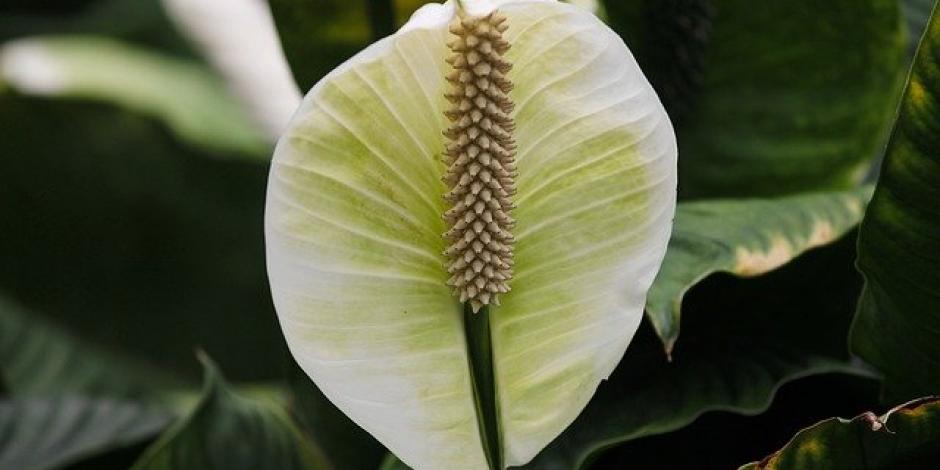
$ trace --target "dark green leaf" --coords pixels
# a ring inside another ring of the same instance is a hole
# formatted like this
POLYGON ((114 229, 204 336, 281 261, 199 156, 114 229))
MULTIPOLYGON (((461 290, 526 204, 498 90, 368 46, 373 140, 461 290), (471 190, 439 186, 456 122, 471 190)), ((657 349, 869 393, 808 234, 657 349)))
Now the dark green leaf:
POLYGON ((133 470, 157 470, 161 469, 184 470, 226 470, 271 468, 280 470, 303 469, 332 469, 318 450, 294 425, 287 414, 276 401, 251 399, 231 391, 214 364, 205 356, 200 356, 205 368, 205 376, 202 395, 194 410, 171 427, 149 448, 134 466, 133 470))
POLYGON ((76 393, 88 396, 155 398, 159 392, 180 387, 181 383, 168 375, 150 366, 85 343, 34 313, 29 313, 7 300, 0 297, 0 374, 11 395, 19 397, 57 396, 76 393))
POLYGON ((762 196, 854 187, 864 177, 884 141, 904 72, 906 37, 897 0, 773 0, 761 2, 759 8, 749 0, 648 0, 637 2, 606 1, 610 22, 624 37, 662 97, 676 125, 680 157, 680 195, 685 197, 762 196))
POLYGON ((283 377, 286 354, 266 283, 262 224, 266 163, 215 157, 177 142, 155 121, 102 104, 52 101, 0 95, 0 155, 11 156, 0 161, 0 288, 25 307, 49 316, 82 339, 130 354, 196 381, 200 372, 192 360, 192 351, 199 346, 217 358, 236 381, 255 381, 283 377))
POLYGON ((140 404, 106 399, 90 399, 73 395, 54 399, 29 399, 0 401, 0 469, 35 470, 58 468, 96 454, 132 445, 154 436, 170 422, 171 417, 164 410, 140 404))
POLYGON ((878 184, 861 226, 858 264, 866 279, 865 289, 860 300, 851 340, 853 350, 885 373, 887 394, 898 401, 940 392, 940 253, 940 19, 935 11, 918 51, 895 128, 890 141, 878 184))
POLYGON ((896 468, 900 469, 933 468, 940 460, 940 397, 931 397, 910 402, 892 409, 881 417, 869 412, 847 421, 839 418, 828 419, 801 431, 783 448, 761 461, 744 466, 742 470, 776 469, 819 470, 840 468, 853 469, 875 469, 896 468))
POLYGON ((854 240, 847 238, 833 245, 809 252, 780 269, 757 278, 740 279, 727 275, 712 276, 689 293, 683 318, 683 340, 678 343, 671 363, 664 358, 659 340, 651 328, 643 326, 631 344, 623 360, 609 380, 600 386, 597 393, 580 417, 525 468, 540 469, 580 469, 603 449, 621 442, 675 430, 685 426, 707 411, 721 410, 752 414, 765 410, 780 384, 806 375, 830 372, 867 373, 849 360, 843 343, 851 317, 852 303, 860 288, 860 281, 852 266, 854 240))
POLYGON ((679 325, 683 295, 689 288, 715 272, 726 272, 745 277, 757 276, 777 268, 808 250, 837 240, 858 223, 871 192, 869 187, 851 191, 818 193, 774 199, 742 199, 680 203, 677 209, 672 238, 663 265, 647 299, 647 315, 666 346, 667 352, 671 350, 679 334, 679 325))
POLYGON ((299 88, 305 93, 325 74, 368 44, 370 33, 363 1, 347 2, 335 0, 269 0, 283 49, 299 88))

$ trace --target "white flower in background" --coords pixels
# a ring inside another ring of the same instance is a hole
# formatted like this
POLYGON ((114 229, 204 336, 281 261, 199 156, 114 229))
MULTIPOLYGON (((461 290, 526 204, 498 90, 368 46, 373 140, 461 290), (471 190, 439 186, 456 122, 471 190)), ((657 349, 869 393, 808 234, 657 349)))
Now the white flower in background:
POLYGON ((282 50, 266 0, 163 0, 163 4, 184 33, 203 51, 209 61, 222 73, 233 92, 246 106, 254 119, 272 138, 276 138, 285 128, 290 117, 300 102, 301 94, 292 77, 282 50))

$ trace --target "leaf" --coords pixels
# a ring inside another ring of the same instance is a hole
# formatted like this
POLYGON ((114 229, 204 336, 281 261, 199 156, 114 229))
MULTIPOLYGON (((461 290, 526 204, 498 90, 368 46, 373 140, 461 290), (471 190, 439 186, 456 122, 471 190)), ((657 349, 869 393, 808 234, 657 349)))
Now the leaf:
POLYGON ((158 434, 170 421, 170 417, 166 411, 149 405, 108 399, 93 399, 77 396, 64 396, 59 398, 45 399, 32 398, 0 401, 0 469, 37 470, 59 468, 100 453, 130 446, 146 440, 158 434))
POLYGON ((162 392, 181 387, 181 383, 174 378, 152 367, 87 344, 75 338, 50 322, 0 297, 0 376, 13 397, 56 397, 68 394, 79 394, 90 397, 140 398, 154 399, 162 392))
POLYGON ((487 343, 465 335, 463 308, 447 286, 444 250, 443 161, 447 24, 454 15, 453 4, 424 6, 400 32, 375 44, 335 70, 311 90, 277 148, 269 182, 266 215, 268 270, 280 322, 295 358, 332 402, 408 464, 421 468, 483 468, 486 464, 480 422, 497 414, 504 464, 516 466, 527 461, 573 420, 599 384, 615 367, 641 320, 645 295, 664 253, 674 209, 675 187, 675 143, 665 112, 621 41, 592 15, 576 7, 553 2, 511 2, 501 9, 510 19, 508 59, 514 63, 515 136, 519 145, 515 275, 510 292, 489 313, 493 365, 469 362, 468 344, 487 343), (496 408, 478 407, 480 378, 469 370, 493 370, 496 408))
POLYGON ((291 421, 287 414, 275 401, 251 399, 231 391, 214 364, 204 354, 199 357, 205 369, 202 396, 190 414, 177 422, 149 447, 134 465, 132 470, 153 470, 164 469, 183 470, 246 469, 273 468, 286 470, 297 469, 330 469, 313 442, 307 441, 291 421))
POLYGON ((679 334, 679 323, 683 298, 687 290, 713 273, 725 272, 744 277, 757 276, 778 268, 810 249, 833 242, 841 237, 858 223, 872 188, 861 188, 851 191, 817 193, 772 199, 709 200, 678 204, 673 233, 662 268, 648 295, 646 307, 647 315, 666 347, 667 353, 671 351, 679 334))
POLYGON ((931 468, 940 458, 940 397, 927 397, 898 406, 881 416, 868 412, 849 420, 834 418, 823 421, 801 431, 784 447, 761 461, 742 466, 740 470, 777 469, 795 469, 804 470, 842 468, 931 468))
POLYGON ((784 195, 807 191, 852 189, 867 175, 873 158, 880 154, 903 79, 907 41, 897 0, 839 0, 822 3, 813 0, 763 1, 759 9, 749 0, 647 0, 638 2, 606 1, 611 24, 625 38, 663 100, 676 125, 681 158, 679 163, 680 197, 699 198, 784 195))
POLYGON ((269 2, 282 47, 296 83, 301 91, 305 92, 332 69, 353 55, 368 44, 370 33, 362 1, 354 2, 344 2, 336 0, 269 0, 269 2))
POLYGON ((192 359, 193 349, 201 348, 212 354, 236 381, 258 381, 284 377, 288 360, 265 277, 262 215, 267 163, 205 153, 177 141, 156 121, 103 104, 43 99, 0 94, 0 154, 18 158, 0 158, 0 242, 0 289, 29 310, 41 313, 85 341, 141 359, 195 383, 201 371, 192 359))
POLYGON ((940 210, 940 110, 940 21, 935 10, 918 51, 874 195, 861 224, 858 265, 866 280, 851 338, 852 350, 885 373, 886 393, 898 401, 937 392, 940 388, 940 333, 940 221, 937 216, 940 210))
POLYGON ((249 120, 241 108, 225 92, 225 86, 215 75, 197 63, 160 54, 104 37, 77 36, 39 36, 11 41, 0 46, 0 81, 22 93, 41 96, 98 100, 116 104, 161 120, 180 137, 201 146, 249 157, 263 156, 269 147, 269 141, 249 120))
POLYGON ((935 0, 901 0, 902 11, 907 24, 910 42, 908 49, 911 56, 915 55, 917 47, 929 21, 935 2, 935 0))
POLYGON ((808 252, 779 269, 755 278, 738 278, 728 275, 714 275, 688 292, 683 319, 683 340, 678 342, 671 363, 663 356, 660 342, 651 328, 642 327, 613 375, 599 387, 598 392, 578 419, 524 469, 553 470, 584 469, 602 451, 619 443, 684 428, 704 413, 717 410, 748 414, 760 413, 768 407, 778 387, 787 382, 814 374, 841 373, 870 376, 871 372, 850 360, 843 342, 852 316, 852 302, 859 292, 861 283, 851 263, 855 254, 853 237, 846 237, 838 243, 808 252))

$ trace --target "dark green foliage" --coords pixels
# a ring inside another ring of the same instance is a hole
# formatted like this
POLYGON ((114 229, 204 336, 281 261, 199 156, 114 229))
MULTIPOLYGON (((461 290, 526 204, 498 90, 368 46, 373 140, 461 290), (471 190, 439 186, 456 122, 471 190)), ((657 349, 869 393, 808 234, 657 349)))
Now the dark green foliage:
POLYGON ((918 51, 874 195, 860 231, 858 264, 867 281, 852 334, 852 349, 886 374, 886 392, 895 402, 940 392, 940 227, 940 20, 935 12, 918 51))

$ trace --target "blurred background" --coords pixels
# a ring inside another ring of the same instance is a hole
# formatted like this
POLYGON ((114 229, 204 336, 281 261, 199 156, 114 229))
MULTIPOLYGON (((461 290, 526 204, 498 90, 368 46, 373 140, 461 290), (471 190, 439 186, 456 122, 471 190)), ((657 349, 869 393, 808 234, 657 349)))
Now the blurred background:
MULTIPOLYGON (((120 355, 136 367, 150 368, 182 388, 198 385, 201 368, 193 352, 204 349, 231 381, 244 384, 300 382, 280 333, 266 283, 262 220, 268 161, 277 135, 305 90, 337 64, 405 21, 421 1, 310 0, 311 8, 294 11, 282 0, 277 21, 283 32, 296 23, 319 26, 285 38, 286 59, 304 65, 288 70, 266 2, 258 1, 223 15, 199 8, 226 1, 150 0, 0 0, 0 311, 0 357, 6 361, 15 349, 48 354, 43 342, 71 338, 120 355), (39 325, 52 325, 51 337, 35 339, 39 325)), ((772 2, 752 19, 727 13, 745 9, 748 2, 663 2, 695 12, 680 19, 643 16, 643 24, 633 22, 640 2, 575 2, 607 19, 627 41, 661 95, 679 132, 683 199, 788 194, 819 185, 850 187, 870 175, 888 130, 883 116, 891 113, 910 56, 930 8, 929 2, 905 2, 900 13, 880 20, 902 24, 872 42, 901 43, 902 55, 863 46, 835 19, 806 36, 799 26, 765 27, 789 2, 772 2), (766 56, 754 43, 757 34, 777 47, 792 39, 801 47, 786 60, 748 69, 749 58, 766 56), (785 139, 814 126, 836 135, 823 144, 785 139), (743 155, 766 157, 772 164, 737 173, 735 163, 743 155), (706 75, 704 50, 714 41, 711 58, 723 65, 706 75), (852 66, 829 68, 831 50, 852 66), (799 50, 814 49, 814 59, 800 62, 799 50), (816 107, 836 109, 838 116, 815 113, 816 107), (741 147, 715 156, 722 145, 741 147), (806 87, 777 86, 797 80, 806 87)), ((650 459, 675 466, 707 461, 710 468, 735 465, 766 455, 804 425, 832 415, 850 416, 878 405, 878 383, 863 378, 839 379, 826 375, 786 384, 770 412, 754 418, 713 411, 680 432, 637 440, 604 455, 597 469, 650 459), (687 443, 688 453, 668 454, 677 439, 687 443), (743 438, 731 446, 718 429, 743 438), (803 397, 817 397, 807 407, 803 397)), ((732 310, 773 301, 780 311, 806 308, 788 294, 768 294, 763 285, 801 277, 794 267, 772 279, 741 280, 719 275, 694 291, 689 316, 698 310, 732 310)), ((815 257, 839 257, 848 268, 835 288, 848 292, 839 308, 850 310, 861 282, 851 269, 853 243, 815 257)), ((630 350, 648 348, 656 366, 666 367, 656 339, 646 325, 630 350)), ((359 456, 372 463, 385 453, 373 442, 359 456)), ((65 350, 58 368, 83 367, 65 350)), ((25 358, 17 366, 28 370, 36 359, 25 358)))

